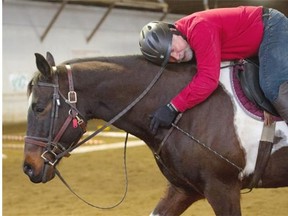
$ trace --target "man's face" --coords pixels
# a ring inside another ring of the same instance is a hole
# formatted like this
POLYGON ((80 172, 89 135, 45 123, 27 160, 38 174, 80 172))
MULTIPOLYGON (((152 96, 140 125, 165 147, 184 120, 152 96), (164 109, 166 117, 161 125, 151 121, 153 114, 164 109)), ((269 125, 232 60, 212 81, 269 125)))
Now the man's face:
POLYGON ((182 36, 174 34, 172 40, 171 48, 171 52, 169 62, 177 62, 177 63, 190 61, 192 58, 193 57, 193 53, 189 45, 186 40, 184 40, 182 36))

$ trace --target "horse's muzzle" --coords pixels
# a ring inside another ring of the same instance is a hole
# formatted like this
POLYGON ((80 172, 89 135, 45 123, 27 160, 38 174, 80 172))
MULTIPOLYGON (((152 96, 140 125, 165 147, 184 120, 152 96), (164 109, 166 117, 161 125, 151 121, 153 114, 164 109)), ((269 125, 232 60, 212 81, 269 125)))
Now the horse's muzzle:
POLYGON ((33 166, 32 166, 28 163, 24 162, 23 166, 23 170, 25 174, 29 177, 30 181, 34 183, 45 183, 51 180, 55 177, 55 173, 53 167, 49 166, 51 165, 45 164, 43 166, 42 171, 40 171, 37 175, 37 172, 33 166))

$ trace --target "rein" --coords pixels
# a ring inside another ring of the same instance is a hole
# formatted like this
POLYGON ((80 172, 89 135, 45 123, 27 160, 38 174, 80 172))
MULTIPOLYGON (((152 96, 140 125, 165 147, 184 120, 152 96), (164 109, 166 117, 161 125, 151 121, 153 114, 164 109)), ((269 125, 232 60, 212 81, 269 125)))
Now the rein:
POLYGON ((101 132, 106 128, 113 124, 113 123, 119 119, 125 114, 139 102, 150 90, 158 80, 162 74, 166 67, 166 66, 167 65, 161 67, 161 68, 153 79, 143 92, 130 104, 119 113, 113 118, 108 122, 107 122, 100 128, 84 139, 75 145, 68 149, 67 148, 67 152, 68 150, 72 151, 73 150, 81 145, 94 137, 101 132))
POLYGON ((243 170, 243 169, 223 156, 219 153, 208 146, 204 143, 197 139, 189 133, 178 126, 176 124, 172 123, 172 127, 176 129, 192 140, 199 144, 203 147, 207 149, 209 151, 216 155, 218 157, 222 159, 237 169, 238 169, 239 173, 240 173, 240 177, 242 176, 241 174, 243 170))
POLYGON ((101 209, 110 209, 114 208, 118 206, 123 202, 126 197, 128 190, 128 182, 127 165, 126 154, 127 150, 128 134, 127 132, 126 135, 124 144, 123 161, 124 169, 125 183, 125 187, 124 192, 121 199, 115 204, 107 207, 99 206, 98 206, 87 201, 77 194, 70 186, 62 176, 56 167, 53 168, 55 168, 55 172, 56 174, 62 182, 68 189, 72 194, 73 194, 79 199, 88 205, 94 208, 101 209))

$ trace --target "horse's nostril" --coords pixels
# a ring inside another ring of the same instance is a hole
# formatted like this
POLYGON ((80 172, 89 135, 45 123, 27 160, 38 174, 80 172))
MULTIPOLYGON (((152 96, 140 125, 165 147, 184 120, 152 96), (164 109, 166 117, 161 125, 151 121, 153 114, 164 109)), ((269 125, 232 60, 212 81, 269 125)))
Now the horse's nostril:
POLYGON ((23 167, 23 169, 24 173, 30 177, 34 176, 33 175, 33 171, 32 167, 28 164, 24 164, 23 167))

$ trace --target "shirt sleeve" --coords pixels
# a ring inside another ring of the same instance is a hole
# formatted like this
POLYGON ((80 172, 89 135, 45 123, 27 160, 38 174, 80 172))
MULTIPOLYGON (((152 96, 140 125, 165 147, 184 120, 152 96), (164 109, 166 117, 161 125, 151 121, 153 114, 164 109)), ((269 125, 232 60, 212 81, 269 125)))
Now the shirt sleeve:
POLYGON ((190 82, 177 96, 173 98, 171 102, 178 111, 183 112, 189 109, 202 102, 209 97, 217 87, 219 82, 220 71, 221 57, 221 52, 219 32, 216 27, 210 25, 204 21, 198 23, 192 28, 187 30, 191 32, 187 35, 191 35, 187 40, 195 54, 197 65, 197 72, 190 82))

